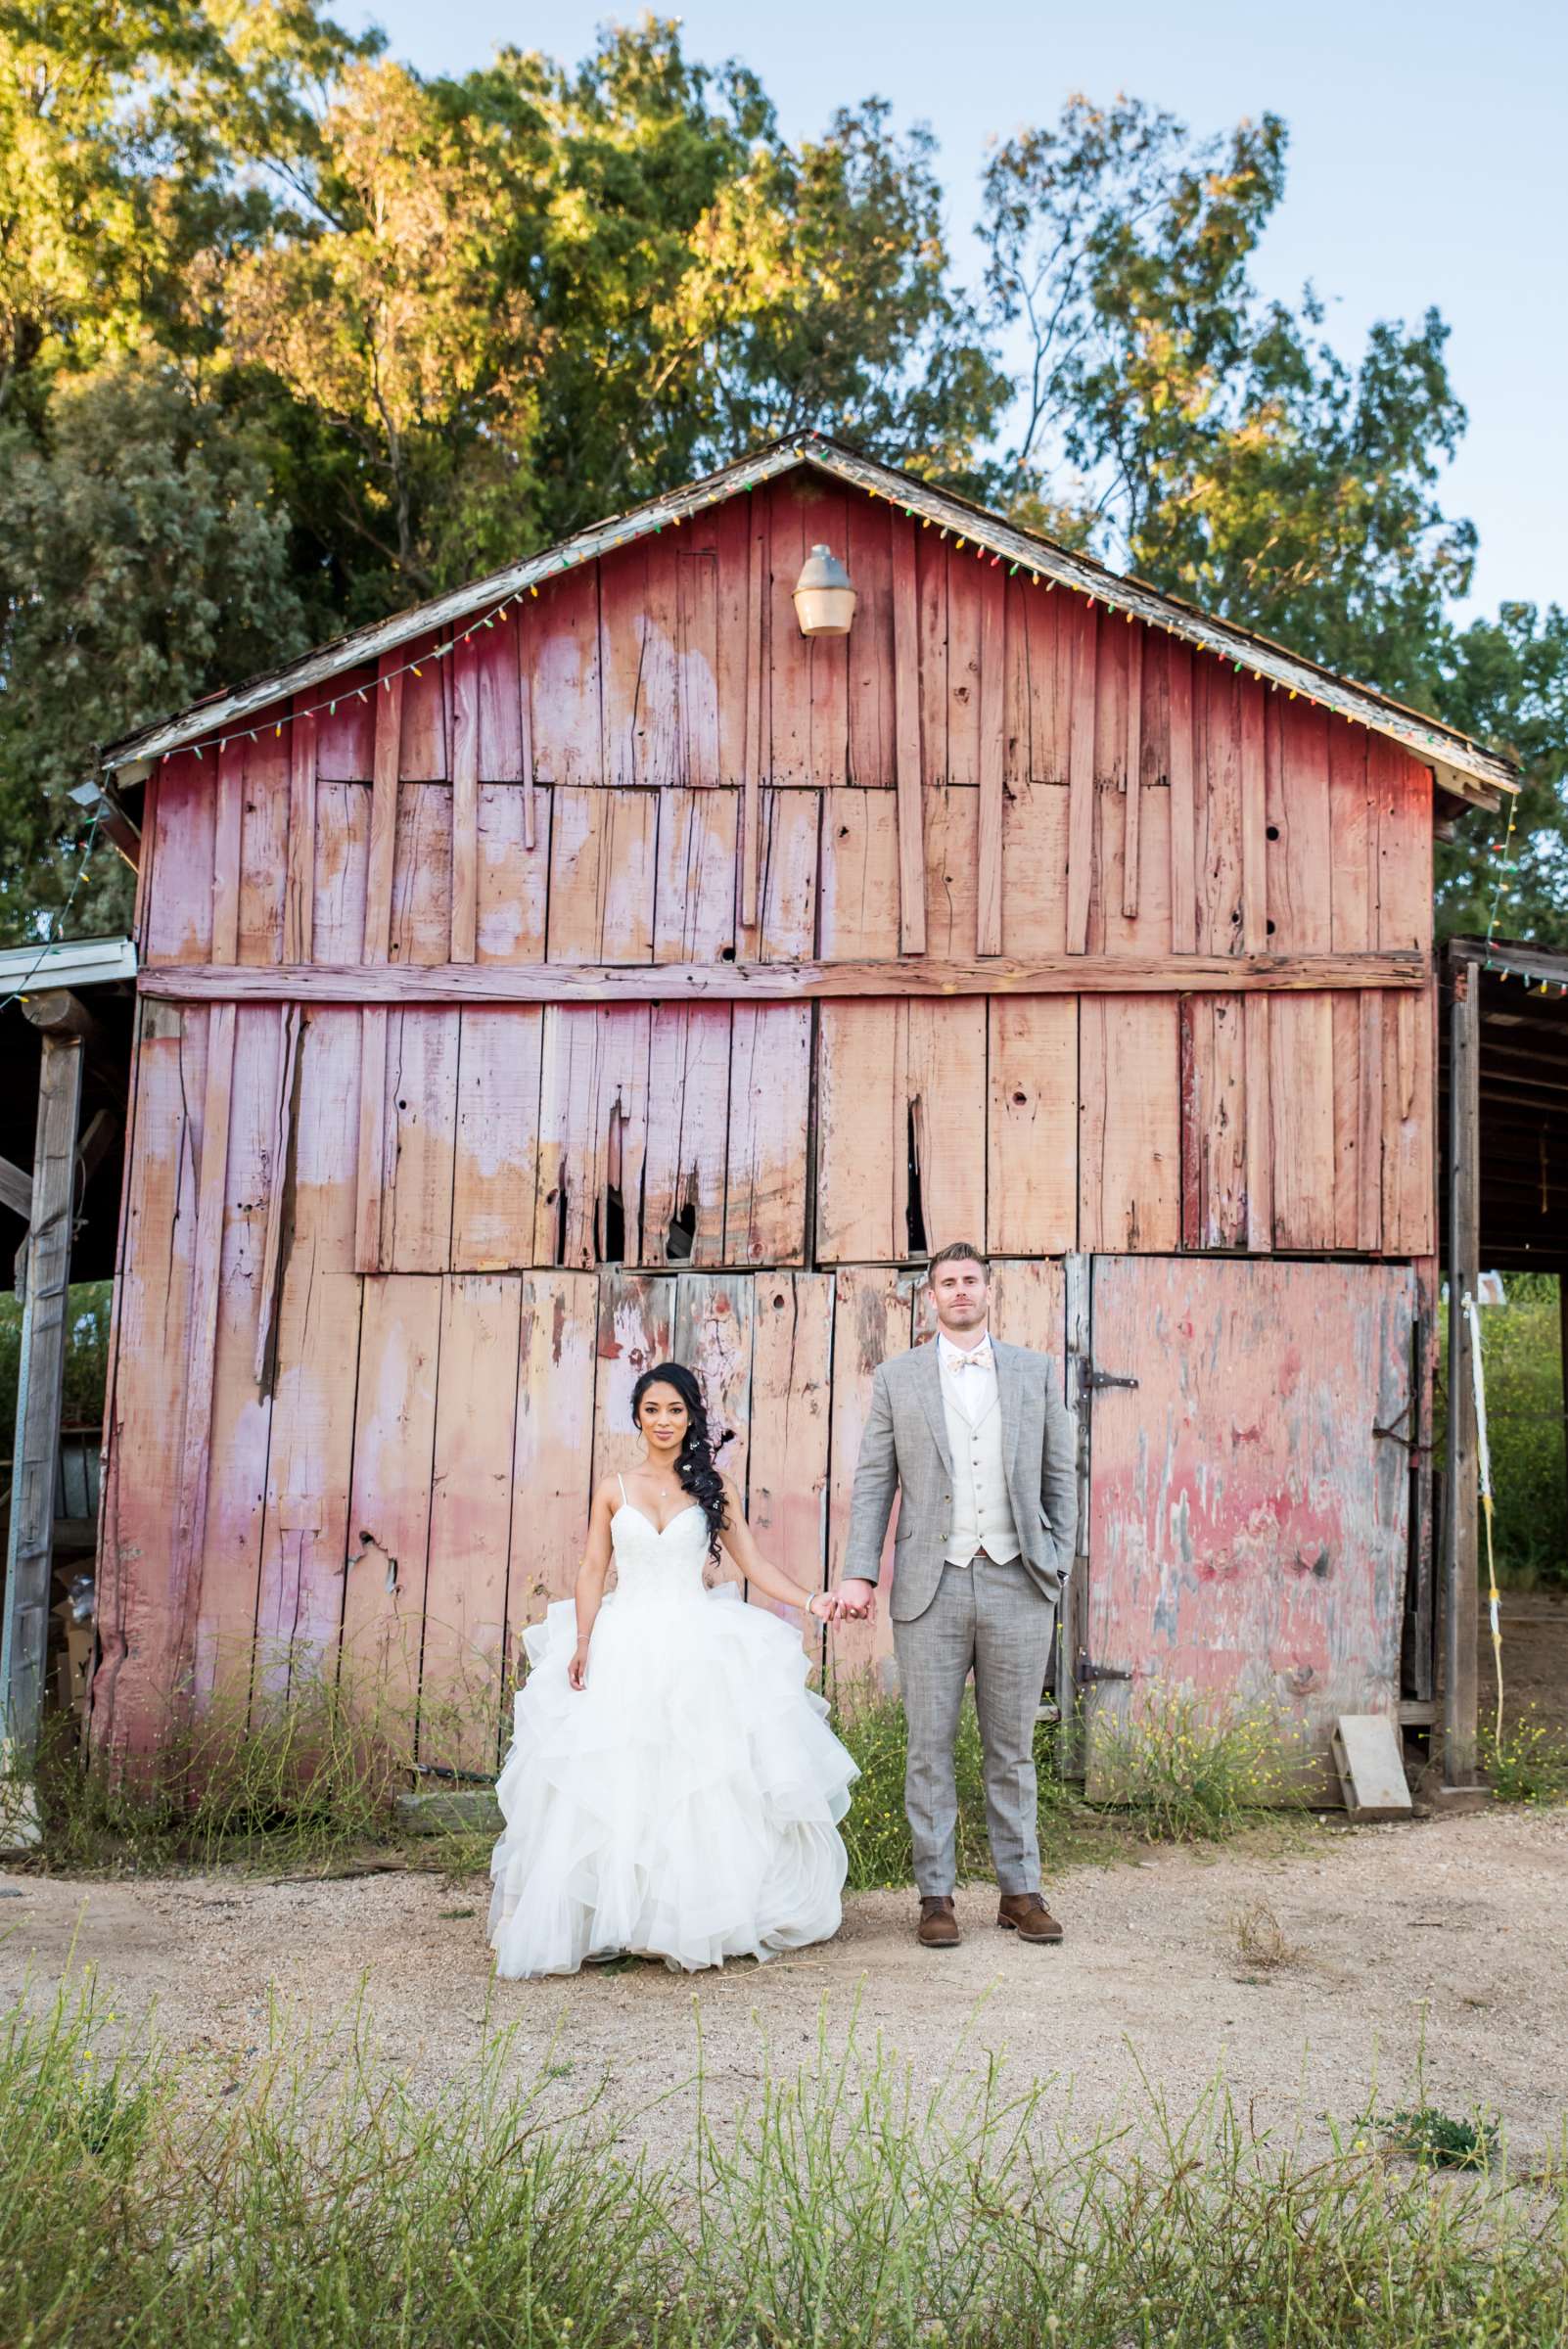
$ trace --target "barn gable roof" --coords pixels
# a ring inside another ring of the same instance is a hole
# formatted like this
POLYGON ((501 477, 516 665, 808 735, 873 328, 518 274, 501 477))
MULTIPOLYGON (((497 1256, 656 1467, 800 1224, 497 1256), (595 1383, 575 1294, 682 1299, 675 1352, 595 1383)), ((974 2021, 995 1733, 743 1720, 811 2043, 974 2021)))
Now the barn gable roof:
POLYGON ((104 769, 129 782, 160 757, 234 730, 284 694, 298 694, 539 586, 563 572, 681 522, 701 510, 802 467, 813 468, 954 534, 982 554, 1101 602, 1400 743, 1433 770, 1440 790, 1471 805, 1496 808, 1499 792, 1516 792, 1520 780, 1511 762, 1432 716, 1408 709, 1367 686, 1343 678, 1264 636, 1209 615, 950 492, 931 485, 814 431, 772 443, 688 485, 598 523, 525 560, 335 640, 302 658, 123 737, 103 752, 104 769))

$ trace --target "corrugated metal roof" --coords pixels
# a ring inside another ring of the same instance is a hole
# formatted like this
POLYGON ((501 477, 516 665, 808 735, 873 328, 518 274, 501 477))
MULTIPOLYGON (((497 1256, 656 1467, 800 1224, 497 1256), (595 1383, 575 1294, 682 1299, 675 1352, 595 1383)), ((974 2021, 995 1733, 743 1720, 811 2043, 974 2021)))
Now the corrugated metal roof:
POLYGON ((534 556, 332 642, 287 667, 260 675, 113 743, 103 756, 106 769, 122 769, 231 731, 286 693, 295 695, 542 583, 569 569, 684 520, 707 507, 799 467, 810 466, 941 527, 1031 575, 1094 598, 1402 743, 1434 770, 1440 786, 1476 805, 1497 806, 1499 793, 1519 788, 1514 764, 1435 718, 1406 708, 1370 687, 1342 678, 1270 640, 1196 609, 979 507, 812 432, 776 442, 679 490, 593 526, 534 556))

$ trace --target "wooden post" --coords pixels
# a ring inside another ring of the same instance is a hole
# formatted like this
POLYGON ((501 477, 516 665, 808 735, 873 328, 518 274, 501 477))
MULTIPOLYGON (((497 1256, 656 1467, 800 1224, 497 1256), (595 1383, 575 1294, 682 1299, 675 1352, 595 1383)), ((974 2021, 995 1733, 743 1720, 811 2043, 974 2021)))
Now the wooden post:
MULTIPOLYGON (((24 1014, 43 1031, 29 1231, 24 1251, 25 1278, 8 1566, 0 1654, 0 1702, 7 1765, 15 1776, 27 1776, 35 1754, 42 1708, 51 1587, 53 1514, 64 1379, 73 1193, 84 1044, 96 1026, 77 999, 63 990, 24 1000, 24 1014)), ((36 1840, 36 1823, 11 1817, 7 1834, 36 1840)))
POLYGON ((1075 1251, 1065 1258, 1066 1334, 1064 1356, 1067 1405, 1074 1418, 1077 1449, 1078 1514, 1074 1563, 1058 1617, 1056 1698, 1060 1721, 1058 1755, 1064 1776, 1083 1779, 1086 1770, 1086 1727, 1084 1697, 1078 1680, 1078 1666, 1087 1638, 1087 1575, 1089 1568, 1091 1432, 1088 1390, 1084 1376, 1091 1360, 1091 1259, 1075 1251))
POLYGON ((1479 1269, 1479 966, 1458 958, 1452 965, 1450 1089, 1448 1274, 1449 1278, 1447 1502, 1444 1567, 1444 1783, 1451 1788, 1469 1787, 1475 1783, 1478 1705, 1478 1487, 1472 1356, 1464 1299, 1475 1292, 1479 1269))

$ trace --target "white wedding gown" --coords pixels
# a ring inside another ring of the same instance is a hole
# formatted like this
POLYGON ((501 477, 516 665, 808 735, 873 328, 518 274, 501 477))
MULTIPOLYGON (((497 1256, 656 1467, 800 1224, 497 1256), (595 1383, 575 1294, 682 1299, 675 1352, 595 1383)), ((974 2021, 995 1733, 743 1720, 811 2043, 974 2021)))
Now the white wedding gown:
POLYGON ((494 1849, 488 1937, 502 1977, 573 1973, 585 1959, 625 1951, 660 1956, 673 1968, 700 1969, 743 1954, 759 1958, 827 1938, 838 1928, 848 1860, 838 1827, 857 1768, 827 1725, 827 1704, 807 1686, 807 1669, 799 1635, 763 1608, 745 1604, 734 1584, 706 1588, 707 1517, 694 1503, 661 1530, 626 1501, 611 1519, 618 1587, 603 1602, 592 1633, 584 1691, 571 1689, 566 1671, 576 1642, 574 1603, 558 1601, 524 1638, 530 1671, 515 1701, 514 1736, 496 1789, 506 1825, 494 1849))

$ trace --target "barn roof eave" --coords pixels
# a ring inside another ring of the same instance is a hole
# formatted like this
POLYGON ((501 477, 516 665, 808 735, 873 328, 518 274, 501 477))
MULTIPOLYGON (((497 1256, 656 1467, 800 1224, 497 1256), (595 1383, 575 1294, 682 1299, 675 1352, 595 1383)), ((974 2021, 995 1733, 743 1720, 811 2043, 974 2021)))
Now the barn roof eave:
POLYGON ((207 743, 287 694, 299 694, 519 593, 805 464, 896 504, 915 518, 957 532, 983 553, 1095 599, 1397 741, 1432 767, 1441 792, 1471 805, 1496 809, 1501 793, 1518 790, 1519 776, 1509 761, 1440 721, 1334 673, 1252 631, 1212 616, 1038 533, 1018 527, 950 491, 940 489, 813 431, 774 442, 682 488, 589 527, 540 553, 378 622, 357 629, 278 669, 265 672, 112 743, 101 756, 106 771, 140 769, 172 751, 207 743))

